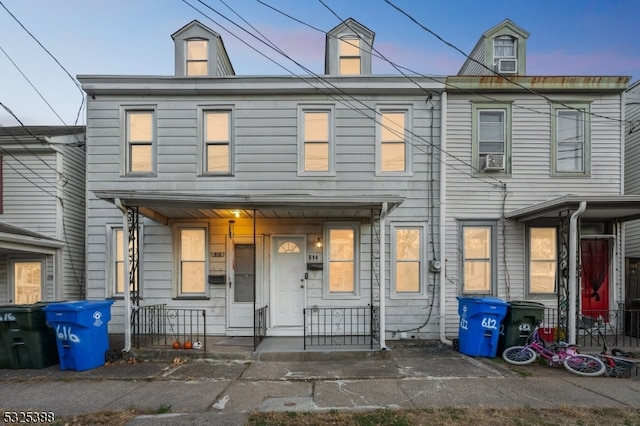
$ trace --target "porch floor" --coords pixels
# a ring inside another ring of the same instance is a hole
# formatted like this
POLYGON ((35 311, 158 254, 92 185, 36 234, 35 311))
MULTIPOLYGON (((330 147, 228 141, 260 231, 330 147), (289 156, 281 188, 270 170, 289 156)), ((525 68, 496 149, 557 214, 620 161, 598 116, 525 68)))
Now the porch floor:
MULTIPOLYGON (((174 360, 175 358, 225 360, 286 360, 329 359, 333 356, 341 359, 353 357, 358 358, 378 357, 380 352, 379 345, 374 343, 373 349, 368 345, 308 346, 304 348, 303 336, 291 337, 270 336, 265 338, 254 352, 254 341, 252 336, 207 336, 206 341, 206 350, 184 349, 173 349, 170 341, 165 345, 143 346, 139 348, 132 347, 130 354, 137 359, 152 360, 174 360)), ((124 347, 124 334, 109 334, 110 348, 119 351, 124 347)))

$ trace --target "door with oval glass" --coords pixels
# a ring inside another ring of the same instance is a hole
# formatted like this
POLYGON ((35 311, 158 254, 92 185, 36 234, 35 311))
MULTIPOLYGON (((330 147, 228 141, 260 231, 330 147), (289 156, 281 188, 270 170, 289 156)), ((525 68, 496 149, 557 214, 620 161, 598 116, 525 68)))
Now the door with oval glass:
POLYGON ((305 289, 305 273, 306 269, 305 258, 305 236, 283 236, 273 238, 272 252, 272 285, 273 326, 298 327, 303 326, 303 313, 305 289))

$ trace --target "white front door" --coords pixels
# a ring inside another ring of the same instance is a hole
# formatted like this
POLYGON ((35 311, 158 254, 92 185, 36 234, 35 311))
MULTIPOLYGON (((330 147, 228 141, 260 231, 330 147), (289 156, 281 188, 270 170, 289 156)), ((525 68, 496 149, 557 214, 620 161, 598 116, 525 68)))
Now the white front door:
POLYGON ((260 294, 259 287, 262 284, 260 278, 261 263, 259 254, 261 251, 261 239, 256 241, 258 251, 257 251, 252 239, 239 237, 230 246, 228 252, 230 253, 229 278, 229 289, 228 293, 229 301, 229 328, 246 328, 253 327, 254 315, 254 290, 260 294), (256 268, 258 272, 256 275, 256 268))
POLYGON ((273 326, 284 326, 301 327, 303 323, 303 315, 305 288, 305 274, 306 270, 305 257, 305 237, 297 236, 273 237, 272 256, 272 302, 273 326))

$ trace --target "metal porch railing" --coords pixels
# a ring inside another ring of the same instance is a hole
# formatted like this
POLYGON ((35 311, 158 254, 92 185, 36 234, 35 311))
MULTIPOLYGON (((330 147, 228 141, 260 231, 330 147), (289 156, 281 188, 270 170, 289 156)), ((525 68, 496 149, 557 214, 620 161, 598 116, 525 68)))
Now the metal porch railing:
MULTIPOLYGON (((631 348, 640 347, 640 308, 628 308, 621 304, 618 309, 600 310, 583 310, 578 312, 576 336, 576 343, 585 348, 601 348, 605 343, 609 347, 631 348)), ((559 328, 557 309, 546 308, 542 327, 540 331, 546 341, 566 341, 567 337, 558 332, 559 328)))
POLYGON ((254 352, 260 343, 266 338, 267 326, 267 314, 268 304, 255 311, 254 318, 254 352))
POLYGON ((179 308, 169 308, 164 304, 155 305, 141 306, 132 314, 136 316, 132 332, 133 345, 137 348, 144 346, 157 346, 172 345, 177 341, 182 347, 186 341, 193 344, 200 341, 201 349, 206 350, 206 310, 179 308))
POLYGON ((303 309, 304 323, 304 350, 309 346, 321 346, 368 345, 372 350, 376 335, 375 324, 379 324, 378 317, 378 308, 370 306, 363 307, 315 307, 303 309))

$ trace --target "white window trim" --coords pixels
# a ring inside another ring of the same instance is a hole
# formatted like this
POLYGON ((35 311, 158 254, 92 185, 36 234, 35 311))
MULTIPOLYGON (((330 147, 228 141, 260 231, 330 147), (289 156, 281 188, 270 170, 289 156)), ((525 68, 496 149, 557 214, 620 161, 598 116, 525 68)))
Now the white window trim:
MULTIPOLYGON (((106 265, 105 265, 107 284, 108 285, 107 292, 107 297, 124 298, 124 292, 120 293, 117 292, 116 271, 114 267, 116 259, 116 242, 115 233, 118 229, 123 231, 123 226, 120 224, 107 224, 105 233, 106 237, 106 265)), ((139 297, 143 298, 143 268, 141 267, 143 264, 143 224, 138 225, 139 231, 138 239, 139 279, 138 285, 139 297)))
POLYGON ((498 249, 497 245, 498 237, 498 225, 496 220, 461 220, 458 222, 459 236, 459 270, 460 284, 459 294, 466 295, 497 295, 498 272, 498 249), (464 248, 464 227, 479 228, 490 228, 491 232, 490 239, 491 246, 490 251, 491 279, 489 291, 465 291, 464 282, 464 271, 465 267, 464 248))
POLYGON ((208 223, 178 223, 173 225, 173 250, 174 254, 173 281, 174 299, 209 299, 209 287, 208 283, 209 265, 209 227, 208 223), (204 259, 205 263, 204 272, 204 292, 200 293, 182 293, 182 289, 180 263, 181 259, 180 232, 183 229, 200 229, 205 231, 205 248, 204 259))
POLYGON ((413 109, 411 105, 403 104, 381 104, 376 106, 376 153, 375 158, 376 176, 413 176, 413 147, 412 143, 413 139, 413 129, 412 125, 413 121, 413 109), (405 113, 405 171, 382 171, 382 115, 386 112, 400 112, 405 113))
POLYGON ((559 254, 560 246, 558 241, 559 233, 558 227, 552 224, 536 224, 534 225, 528 225, 525 227, 526 231, 525 237, 526 251, 525 274, 526 280, 526 294, 536 296, 553 296, 557 295, 559 281, 559 272, 557 263, 559 254), (531 230, 536 228, 552 228, 556 229, 556 242, 555 240, 556 248, 556 275, 554 288, 554 292, 536 292, 532 291, 531 284, 531 230))
POLYGON ((491 172, 492 175, 509 175, 512 171, 511 165, 512 135, 512 104, 509 102, 484 103, 474 102, 472 106, 472 174, 490 174, 488 172, 483 172, 480 167, 479 133, 480 125, 480 112, 500 111, 505 113, 504 132, 505 137, 504 144, 504 170, 497 172, 491 172))
POLYGON ((184 56, 185 60, 184 65, 184 75, 190 77, 205 77, 211 75, 211 69, 210 46, 211 40, 205 38, 197 37, 192 37, 184 40, 184 56), (188 59, 189 51, 189 41, 203 41, 207 42, 206 56, 206 60, 192 60, 188 59), (187 72, 189 68, 188 65, 193 62, 205 62, 207 69, 207 73, 200 75, 191 75, 187 72))
POLYGON ((147 105, 120 105, 120 127, 121 143, 120 172, 122 176, 131 177, 155 177, 157 174, 157 147, 158 143, 157 124, 157 105, 153 104, 147 105), (130 171, 130 163, 131 161, 129 148, 128 127, 128 112, 148 112, 152 113, 152 130, 153 134, 152 141, 152 172, 134 172, 130 171))
POLYGON ((390 299, 409 299, 424 298, 427 296, 426 289, 427 272, 426 263, 427 254, 426 237, 427 227, 426 223, 420 222, 390 222, 390 229, 391 255, 390 274, 391 286, 390 299), (419 268, 419 290, 416 292, 401 292, 397 291, 397 284, 395 280, 396 274, 397 255, 396 244, 396 229, 420 229, 421 234, 420 241, 419 268))
POLYGON ((40 295, 41 301, 47 301, 47 283, 45 279, 47 272, 47 265, 46 258, 40 257, 14 257, 10 256, 8 259, 9 263, 8 268, 8 293, 10 303, 15 304, 16 302, 15 285, 16 287, 15 278, 15 263, 38 262, 41 264, 41 284, 40 295))
POLYGON ((235 167, 235 110, 234 105, 222 104, 216 105, 201 105, 197 107, 197 115, 198 158, 197 165, 198 176, 224 176, 233 176, 235 167), (207 144, 205 140, 205 114, 209 112, 229 112, 229 168, 228 172, 211 172, 206 170, 207 156, 207 144))
POLYGON ((298 152, 297 156, 298 164, 298 176, 305 177, 332 177, 336 175, 335 120, 335 105, 331 104, 300 104, 298 107, 298 152), (305 168, 305 113, 308 112, 327 112, 329 116, 328 124, 329 148, 329 164, 328 171, 306 171, 305 168))
POLYGON ((562 103, 556 103, 552 105, 551 124, 552 149, 551 170, 552 176, 573 177, 589 177, 591 174, 591 135, 590 104, 587 102, 564 102, 562 103), (583 124, 583 171, 557 171, 558 151, 558 142, 557 127, 558 111, 563 111, 576 110, 582 112, 583 124))
POLYGON ((360 222, 325 222, 323 225, 323 239, 324 243, 323 252, 324 263, 323 272, 323 299, 359 299, 361 291, 360 286, 360 222), (329 291, 330 245, 329 231, 333 229, 350 229, 354 231, 354 292, 333 292, 329 291))

